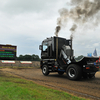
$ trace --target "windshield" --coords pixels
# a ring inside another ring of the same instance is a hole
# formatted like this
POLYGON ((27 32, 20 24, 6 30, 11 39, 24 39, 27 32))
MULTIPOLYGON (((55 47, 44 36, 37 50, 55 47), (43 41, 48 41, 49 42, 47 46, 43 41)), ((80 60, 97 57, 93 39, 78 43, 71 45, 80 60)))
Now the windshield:
POLYGON ((48 46, 46 41, 44 44, 43 42, 43 51, 47 51, 48 46))

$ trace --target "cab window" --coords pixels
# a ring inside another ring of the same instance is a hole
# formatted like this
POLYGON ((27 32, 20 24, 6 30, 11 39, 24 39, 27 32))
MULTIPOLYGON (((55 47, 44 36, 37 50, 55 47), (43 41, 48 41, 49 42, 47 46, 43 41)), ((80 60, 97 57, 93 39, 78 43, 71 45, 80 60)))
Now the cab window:
POLYGON ((43 51, 47 51, 48 45, 46 41, 44 44, 43 42, 43 51))

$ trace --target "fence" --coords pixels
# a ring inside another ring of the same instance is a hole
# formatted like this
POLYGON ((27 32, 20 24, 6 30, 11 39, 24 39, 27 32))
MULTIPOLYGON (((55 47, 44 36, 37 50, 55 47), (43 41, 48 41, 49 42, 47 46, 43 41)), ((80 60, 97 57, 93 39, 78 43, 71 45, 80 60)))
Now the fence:
POLYGON ((15 67, 13 66, 20 67, 39 67, 40 66, 40 62, 38 61, 17 61, 11 60, 13 61, 7 60, 0 60, 0 66, 5 66, 3 67, 10 66, 15 67))

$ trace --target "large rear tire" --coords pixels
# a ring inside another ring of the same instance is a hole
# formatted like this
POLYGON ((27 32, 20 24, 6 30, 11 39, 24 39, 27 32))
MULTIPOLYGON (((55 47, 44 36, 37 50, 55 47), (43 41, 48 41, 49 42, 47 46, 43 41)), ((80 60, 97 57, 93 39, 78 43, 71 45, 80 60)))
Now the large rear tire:
POLYGON ((47 65, 45 65, 47 64, 43 65, 42 70, 43 75, 47 76, 49 74, 49 70, 47 65))
POLYGON ((82 75, 82 68, 79 66, 75 64, 72 64, 68 66, 66 70, 66 72, 68 79, 73 80, 77 80, 81 79, 82 75))

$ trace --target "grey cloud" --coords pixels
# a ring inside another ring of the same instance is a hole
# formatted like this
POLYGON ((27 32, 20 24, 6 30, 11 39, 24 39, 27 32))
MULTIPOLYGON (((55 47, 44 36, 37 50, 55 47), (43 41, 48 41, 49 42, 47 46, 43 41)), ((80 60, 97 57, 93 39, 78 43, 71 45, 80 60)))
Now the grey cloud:
POLYGON ((45 10, 45 11, 49 9, 50 8, 51 9, 54 4, 55 4, 57 0, 53 1, 47 0, 7 0, 3 1, 0 1, 0 11, 2 11, 6 13, 14 14, 26 12, 40 12, 45 10))

